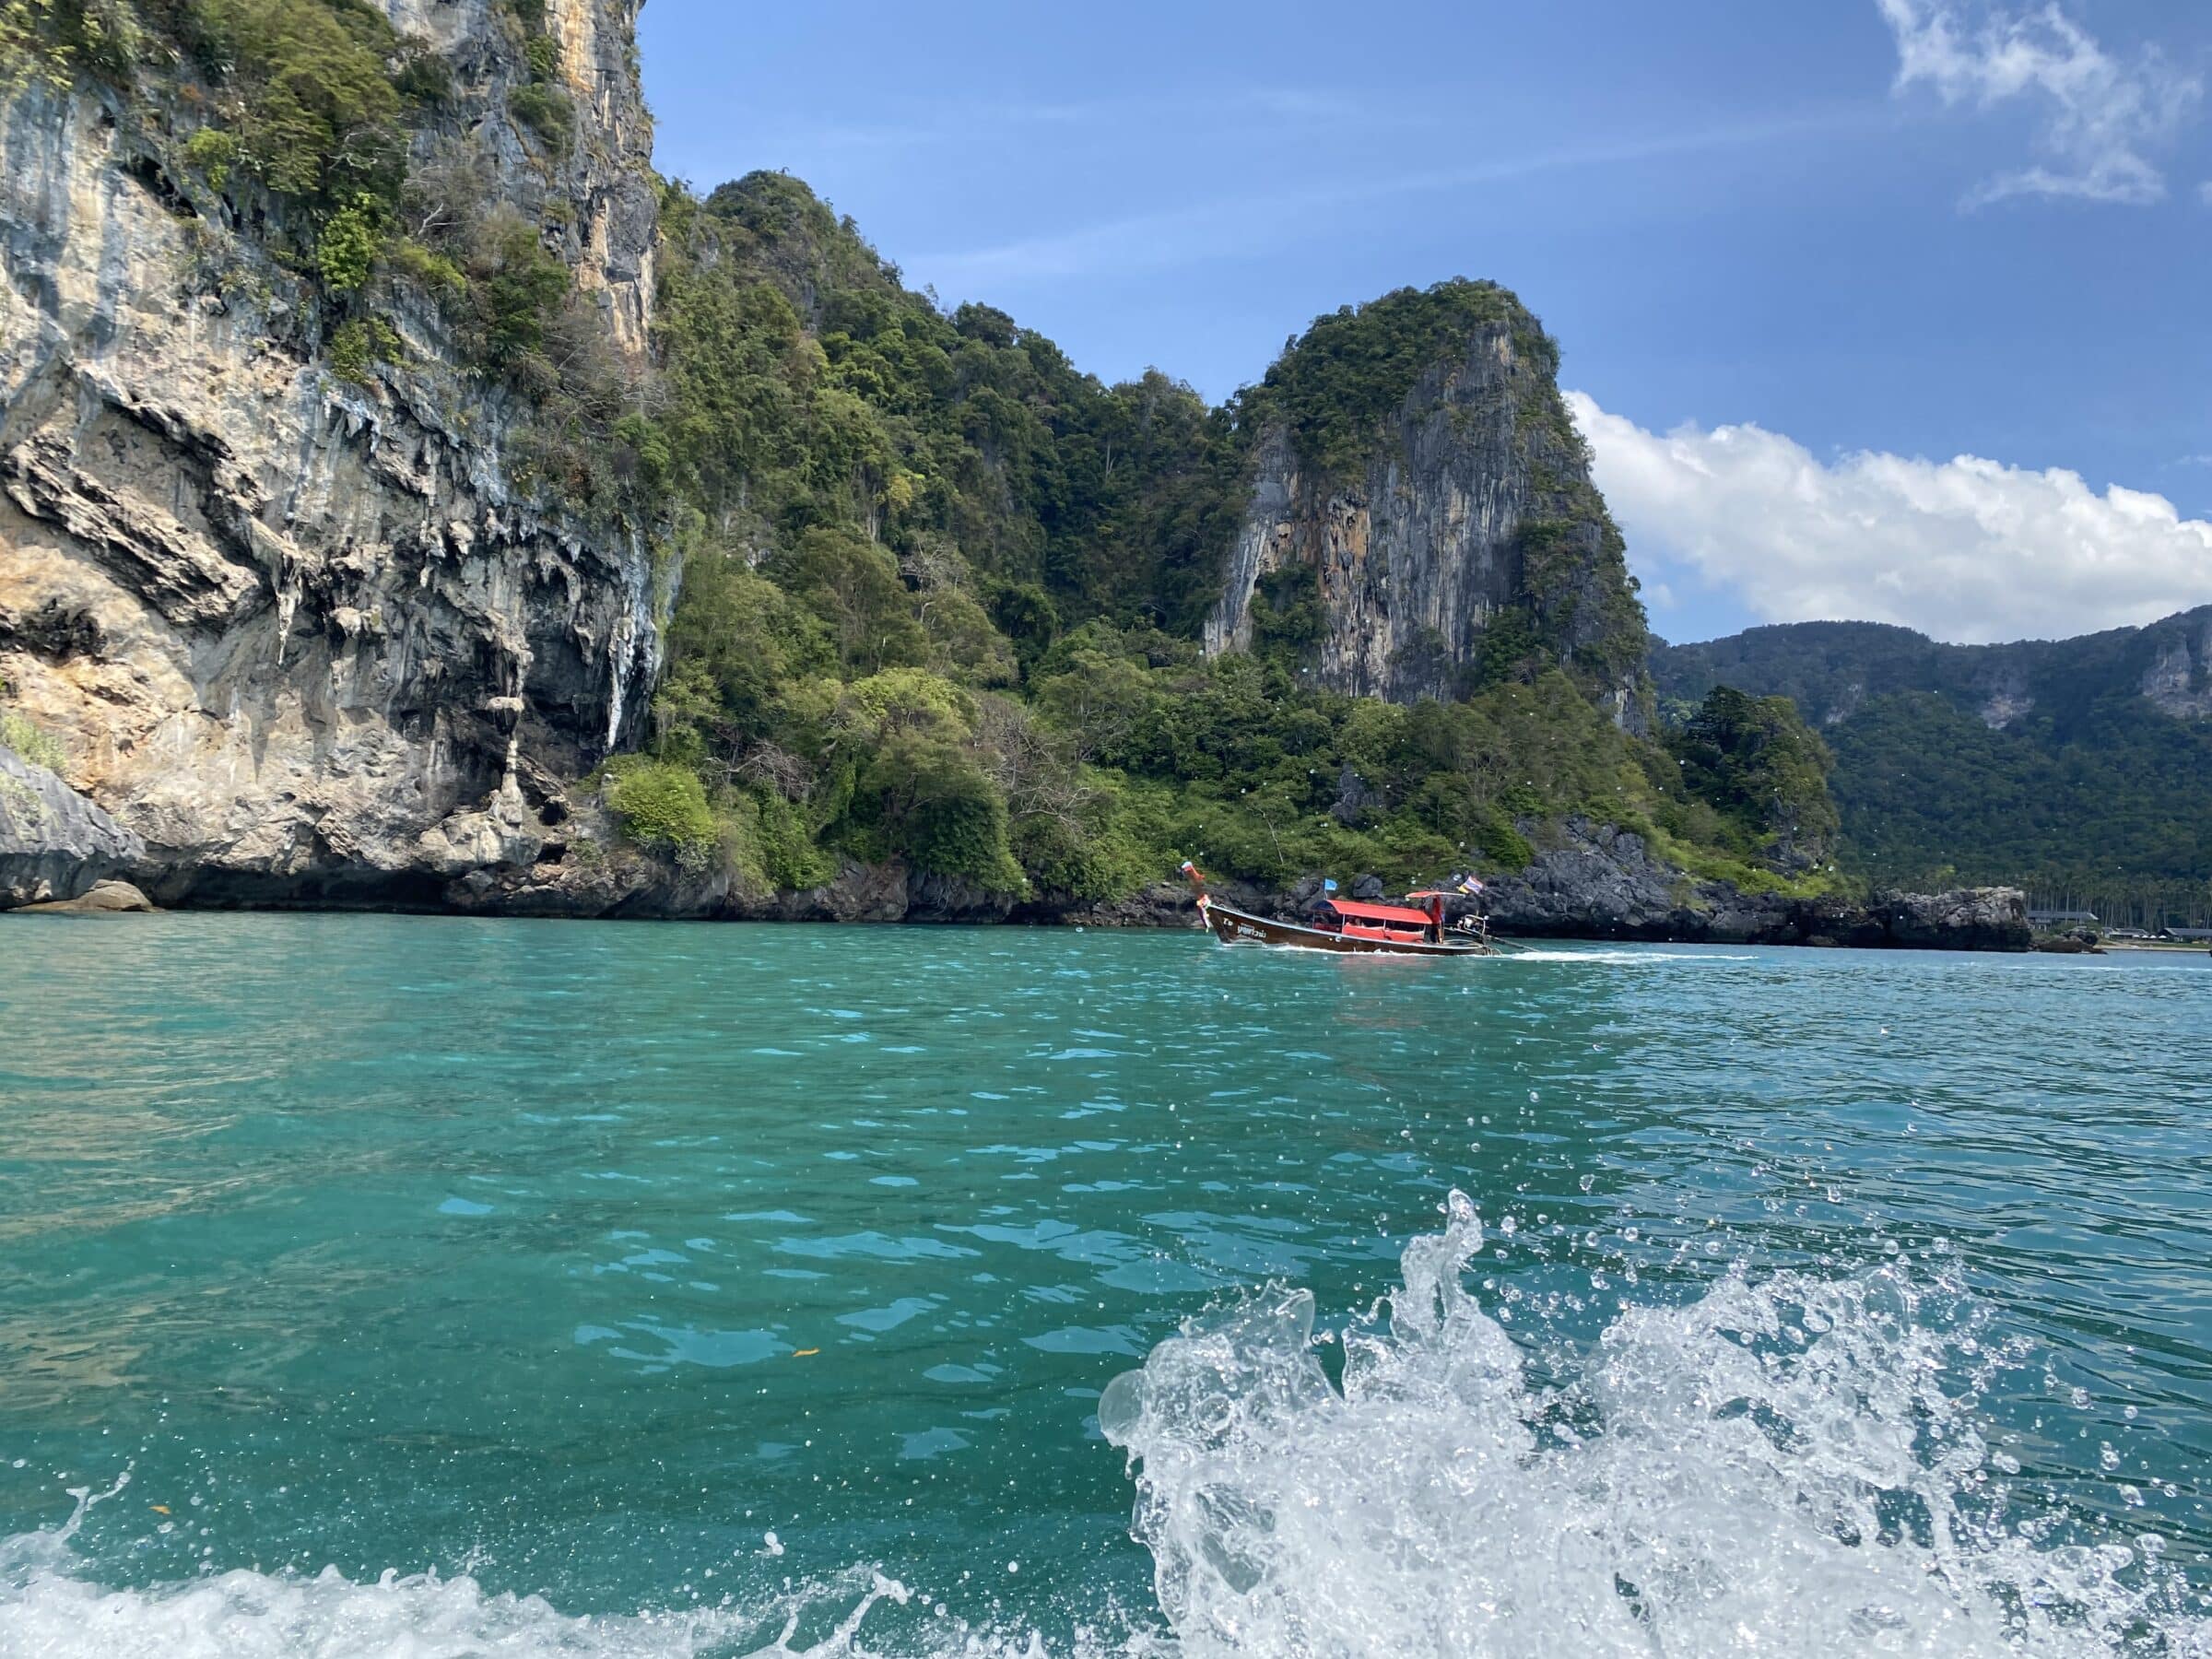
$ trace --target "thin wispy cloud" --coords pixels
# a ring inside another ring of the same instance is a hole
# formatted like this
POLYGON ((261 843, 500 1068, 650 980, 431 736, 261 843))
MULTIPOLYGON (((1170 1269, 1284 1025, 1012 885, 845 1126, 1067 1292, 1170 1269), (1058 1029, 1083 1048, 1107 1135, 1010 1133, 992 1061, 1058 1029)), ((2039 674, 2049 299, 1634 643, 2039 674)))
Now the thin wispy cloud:
POLYGON ((1057 129, 1123 133, 1135 126, 1171 125, 1194 136, 1220 127, 1244 127, 1256 118, 1288 126, 1335 125, 1357 121, 1364 129, 1440 125, 1448 119, 1444 112, 1405 104, 1381 108, 1338 93, 1295 87, 1252 86, 1223 88, 1196 88, 1095 100, 963 102, 956 109, 910 116, 898 112, 877 123, 840 122, 781 128, 772 135, 776 142, 810 149, 908 148, 927 145, 998 142, 1021 133, 1057 129))
POLYGON ((1758 122, 1557 148, 1453 168, 1432 169, 1291 191, 1209 200, 1176 208, 1129 216, 981 248, 924 254, 912 263, 943 283, 1023 280, 1075 275, 1107 267, 1120 272, 1158 271, 1278 247, 1299 237, 1334 234, 1325 212, 1396 197, 1445 193, 1567 171, 1636 164, 1707 151, 1767 145, 1783 139, 1869 124, 1867 111, 1838 108, 1758 122))
POLYGON ((2203 96, 2202 80, 2176 69, 2148 45, 2128 57, 2115 56, 2054 3, 2014 12, 1992 8, 1972 20, 1948 0, 1876 0, 1895 38, 1900 60, 1895 88, 1900 96, 1924 83, 1948 106, 1970 105, 1984 110, 2017 102, 2037 111, 2036 162, 1987 179, 1967 195, 1971 206, 2029 194, 2138 206, 2163 200, 2168 183, 2153 157, 2173 138, 2203 96))

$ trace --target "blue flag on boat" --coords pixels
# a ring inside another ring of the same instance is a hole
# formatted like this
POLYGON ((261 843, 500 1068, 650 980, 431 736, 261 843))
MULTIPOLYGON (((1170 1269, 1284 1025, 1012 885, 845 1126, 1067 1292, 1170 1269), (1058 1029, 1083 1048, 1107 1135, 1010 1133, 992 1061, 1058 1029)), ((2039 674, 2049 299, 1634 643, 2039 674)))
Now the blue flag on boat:
POLYGON ((1336 891, 1338 884, 1333 879, 1324 878, 1323 891, 1332 893, 1336 891))

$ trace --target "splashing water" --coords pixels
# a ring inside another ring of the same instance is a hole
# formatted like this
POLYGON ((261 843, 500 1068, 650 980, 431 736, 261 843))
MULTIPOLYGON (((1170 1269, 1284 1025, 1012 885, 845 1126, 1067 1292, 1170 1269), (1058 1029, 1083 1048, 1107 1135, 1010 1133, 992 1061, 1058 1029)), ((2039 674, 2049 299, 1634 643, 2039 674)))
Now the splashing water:
POLYGON ((1141 1467, 1135 1531, 1154 1555, 1157 1595, 1187 1655, 2212 1653, 2212 1630, 2154 1539, 2078 1541, 2072 1517, 2031 1512, 2000 1478, 1975 1414, 1978 1394, 2007 1362, 1959 1286, 1893 1261, 1839 1280, 1785 1272, 1759 1284, 1734 1271, 1688 1307, 1626 1310, 1563 1381, 1532 1383, 1529 1358, 1459 1285, 1485 1234, 1470 1200, 1453 1191, 1445 1230, 1405 1247, 1402 1288, 1345 1333, 1342 1385, 1333 1385, 1317 1355, 1310 1293, 1278 1289, 1186 1328, 1105 1391, 1100 1426, 1141 1467))
MULTIPOLYGON (((1955 1281, 1895 1258, 1838 1279, 1786 1271, 1757 1283, 1737 1266, 1687 1306, 1625 1308, 1586 1355, 1531 1357, 1460 1283, 1487 1237, 1470 1199, 1454 1189, 1442 1231, 1412 1238, 1400 1255, 1402 1285, 1344 1331, 1341 1382, 1324 1369, 1309 1291, 1275 1288, 1188 1324, 1104 1391, 1099 1424, 1140 1469, 1135 1533, 1153 1554, 1157 1599, 1172 1632, 1079 1633, 1072 1659, 1394 1655, 2212 1655, 2212 1619, 2157 1537, 2103 1538, 2083 1518, 2031 1505, 2006 1482, 2018 1464, 1987 1445, 1978 1402, 2023 1351, 1991 1339, 1987 1316, 1955 1281)), ((608 1659, 1049 1659, 1041 1637, 972 1628, 869 1567, 802 1583, 764 1603, 614 1617, 568 1616, 539 1597, 488 1594, 472 1577, 387 1572, 374 1582, 237 1571, 148 1590, 108 1590, 77 1577, 69 1547, 90 1509, 128 1486, 127 1473, 104 1493, 79 1487, 66 1524, 0 1543, 0 1659, 46 1655, 590 1655, 608 1659)))

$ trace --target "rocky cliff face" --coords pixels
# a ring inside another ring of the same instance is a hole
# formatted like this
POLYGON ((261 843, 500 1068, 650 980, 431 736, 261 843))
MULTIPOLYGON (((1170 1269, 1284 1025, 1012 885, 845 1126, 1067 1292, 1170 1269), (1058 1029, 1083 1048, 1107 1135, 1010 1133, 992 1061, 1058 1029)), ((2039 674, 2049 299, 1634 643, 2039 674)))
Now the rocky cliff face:
POLYGON ((99 879, 136 871, 146 857, 141 841, 47 769, 0 747, 0 908, 75 896, 99 879))
MULTIPOLYGON (((514 394, 461 368, 435 307, 397 301, 390 313, 403 347, 359 382, 337 376, 305 280, 270 251, 259 218, 169 171, 176 147, 157 112, 88 82, 65 90, 33 79, 0 107, 0 668, 16 706, 65 747, 66 780, 145 842, 147 884, 165 901, 430 901, 472 868, 528 864, 564 809, 559 782, 590 764, 639 718, 658 663, 653 571, 638 534, 567 512, 513 486, 510 448, 528 412, 514 394)), ((495 0, 388 0, 392 20, 446 56, 453 90, 417 149, 462 142, 598 300, 615 340, 640 353, 650 318, 654 194, 631 43, 636 0, 556 0, 545 16, 578 121, 566 150, 533 143, 509 113, 510 94, 534 73, 495 0)))
MULTIPOLYGON (((1621 543, 1590 479, 1586 456, 1558 394, 1551 343, 1507 295, 1502 314, 1462 331, 1369 432, 1349 463, 1324 464, 1300 441, 1294 412, 1280 414, 1257 433, 1249 500, 1204 638, 1208 653, 1252 648, 1271 577, 1312 582, 1322 624, 1307 655, 1316 682, 1335 691, 1401 701, 1454 696, 1479 672, 1486 648, 1518 652, 1538 645, 1570 665, 1582 664, 1618 716, 1628 717, 1641 674, 1642 622, 1623 562, 1621 543), (1497 625, 1509 616, 1520 623, 1507 640, 1497 625)), ((1315 348, 1312 335, 1285 359, 1315 348)))
POLYGON ((573 270, 585 291, 602 296, 609 326, 623 350, 641 357, 649 344, 656 250, 657 187, 651 167, 653 128, 640 83, 635 29, 643 0, 545 0, 543 26, 557 48, 558 82, 577 106, 574 145, 565 153, 548 154, 512 115, 512 99, 532 77, 500 0, 381 0, 382 8, 401 34, 427 43, 452 65, 457 92, 437 122, 417 134, 418 158, 432 156, 441 142, 466 134, 490 160, 501 197, 522 210, 573 270))
POLYGON ((2179 719, 2212 719, 2212 606, 2171 618, 2145 631, 2156 654, 2138 680, 2140 693, 2165 713, 2179 719))

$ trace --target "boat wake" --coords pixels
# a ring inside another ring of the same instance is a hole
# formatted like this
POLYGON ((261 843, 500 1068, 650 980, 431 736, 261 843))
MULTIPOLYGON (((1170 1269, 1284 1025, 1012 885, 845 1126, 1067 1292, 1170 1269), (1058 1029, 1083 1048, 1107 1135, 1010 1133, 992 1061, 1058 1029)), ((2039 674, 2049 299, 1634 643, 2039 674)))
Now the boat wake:
POLYGON ((1707 949, 1681 951, 1594 947, 1582 948, 1512 946, 1500 951, 1501 959, 1540 962, 1570 962, 1616 964, 1643 964, 1693 962, 1738 962, 1755 959, 1749 953, 1707 949))
POLYGON ((1477 1655, 2212 1655, 2212 1606, 2148 1533, 2124 1536, 2037 1498, 1982 1401, 2024 1358, 1941 1265, 1894 1255, 1854 1275, 1728 1273, 1687 1306, 1626 1306, 1587 1350, 1516 1342, 1506 1306, 1487 1311, 1462 1283, 1486 1238, 1470 1201, 1453 1193, 1444 1229, 1406 1244, 1399 1288, 1336 1337, 1315 1334, 1312 1295, 1276 1288, 1193 1322, 1105 1390, 1099 1420, 1136 1477, 1135 1535, 1152 1552, 1160 1634, 1114 1618, 1112 1632, 1051 1645, 1022 1625, 982 1630, 865 1566, 760 1604, 610 1618, 567 1615, 539 1598, 489 1594, 467 1576, 298 1577, 235 1571, 146 1590, 91 1583, 69 1547, 90 1506, 113 1494, 81 1490, 68 1524, 0 1544, 0 1659, 82 1654, 261 1659, 297 1654, 714 1656, 718 1659, 1088 1659, 1477 1655))

